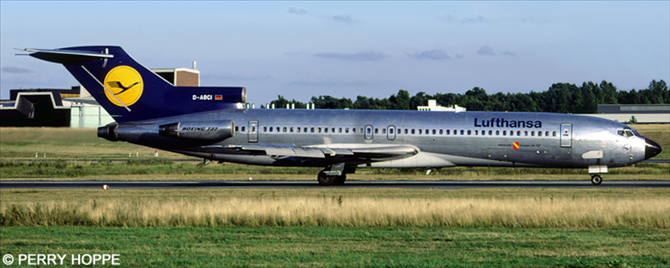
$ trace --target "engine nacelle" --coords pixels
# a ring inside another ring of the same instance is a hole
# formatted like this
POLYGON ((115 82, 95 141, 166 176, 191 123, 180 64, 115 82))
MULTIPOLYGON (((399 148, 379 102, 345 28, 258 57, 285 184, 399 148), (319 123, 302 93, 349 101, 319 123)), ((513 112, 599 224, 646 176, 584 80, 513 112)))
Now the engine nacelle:
POLYGON ((198 140, 217 141, 223 140, 234 136, 234 121, 230 120, 216 120, 214 121, 187 121, 161 125, 159 127, 159 135, 169 137, 184 139, 198 140))

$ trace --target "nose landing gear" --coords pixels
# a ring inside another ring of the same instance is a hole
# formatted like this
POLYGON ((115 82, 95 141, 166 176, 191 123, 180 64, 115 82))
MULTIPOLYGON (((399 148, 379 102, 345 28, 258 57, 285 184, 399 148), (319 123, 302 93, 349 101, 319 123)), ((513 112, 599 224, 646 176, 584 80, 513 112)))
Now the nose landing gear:
POLYGON ((597 186, 601 184, 603 180, 601 176, 598 174, 594 174, 593 176, 592 174, 591 180, 592 184, 597 186))

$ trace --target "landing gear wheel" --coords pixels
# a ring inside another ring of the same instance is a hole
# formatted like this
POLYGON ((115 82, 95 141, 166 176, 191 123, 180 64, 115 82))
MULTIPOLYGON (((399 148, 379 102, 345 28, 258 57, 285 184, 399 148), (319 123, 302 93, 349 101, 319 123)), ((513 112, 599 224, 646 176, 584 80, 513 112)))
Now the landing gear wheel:
POLYGON ((318 181, 321 186, 326 186, 343 185, 346 180, 346 174, 342 174, 341 176, 330 176, 325 174, 325 171, 321 171, 318 175, 318 181))
POLYGON ((329 176, 325 174, 325 171, 321 171, 318 175, 318 180, 319 184, 323 186, 327 186, 336 185, 337 181, 337 176, 329 176))
POLYGON ((601 184, 603 180, 601 176, 597 174, 592 176, 591 181, 593 185, 599 185, 601 184))

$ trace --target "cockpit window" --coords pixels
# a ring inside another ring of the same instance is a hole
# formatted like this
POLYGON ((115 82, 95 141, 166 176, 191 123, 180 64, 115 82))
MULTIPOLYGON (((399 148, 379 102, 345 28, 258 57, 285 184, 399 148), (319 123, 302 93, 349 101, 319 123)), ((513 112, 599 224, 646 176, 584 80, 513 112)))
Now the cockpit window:
POLYGON ((635 136, 632 131, 627 129, 626 131, 625 129, 625 133, 627 137, 631 137, 635 136))
POLYGON ((633 130, 627 128, 623 130, 619 130, 618 129, 617 134, 625 137, 632 137, 637 135, 633 132, 633 130))

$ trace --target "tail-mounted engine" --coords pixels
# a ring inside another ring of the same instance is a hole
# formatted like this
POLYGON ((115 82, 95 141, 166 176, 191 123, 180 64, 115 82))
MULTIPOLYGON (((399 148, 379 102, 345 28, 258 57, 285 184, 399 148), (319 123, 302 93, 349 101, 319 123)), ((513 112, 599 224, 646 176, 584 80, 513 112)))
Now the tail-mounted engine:
MULTIPOLYGON (((167 124, 158 126, 158 135, 177 139, 194 140, 214 142, 223 140, 234 136, 234 121, 230 120, 216 120, 212 121, 185 121, 167 124)), ((98 137, 104 138, 111 141, 136 141, 146 134, 156 133, 155 125, 149 124, 123 124, 114 123, 98 128, 98 137)))
POLYGON ((159 135, 173 138, 197 140, 220 141, 234 136, 234 122, 230 120, 217 120, 215 121, 187 121, 161 125, 159 127, 159 135))

